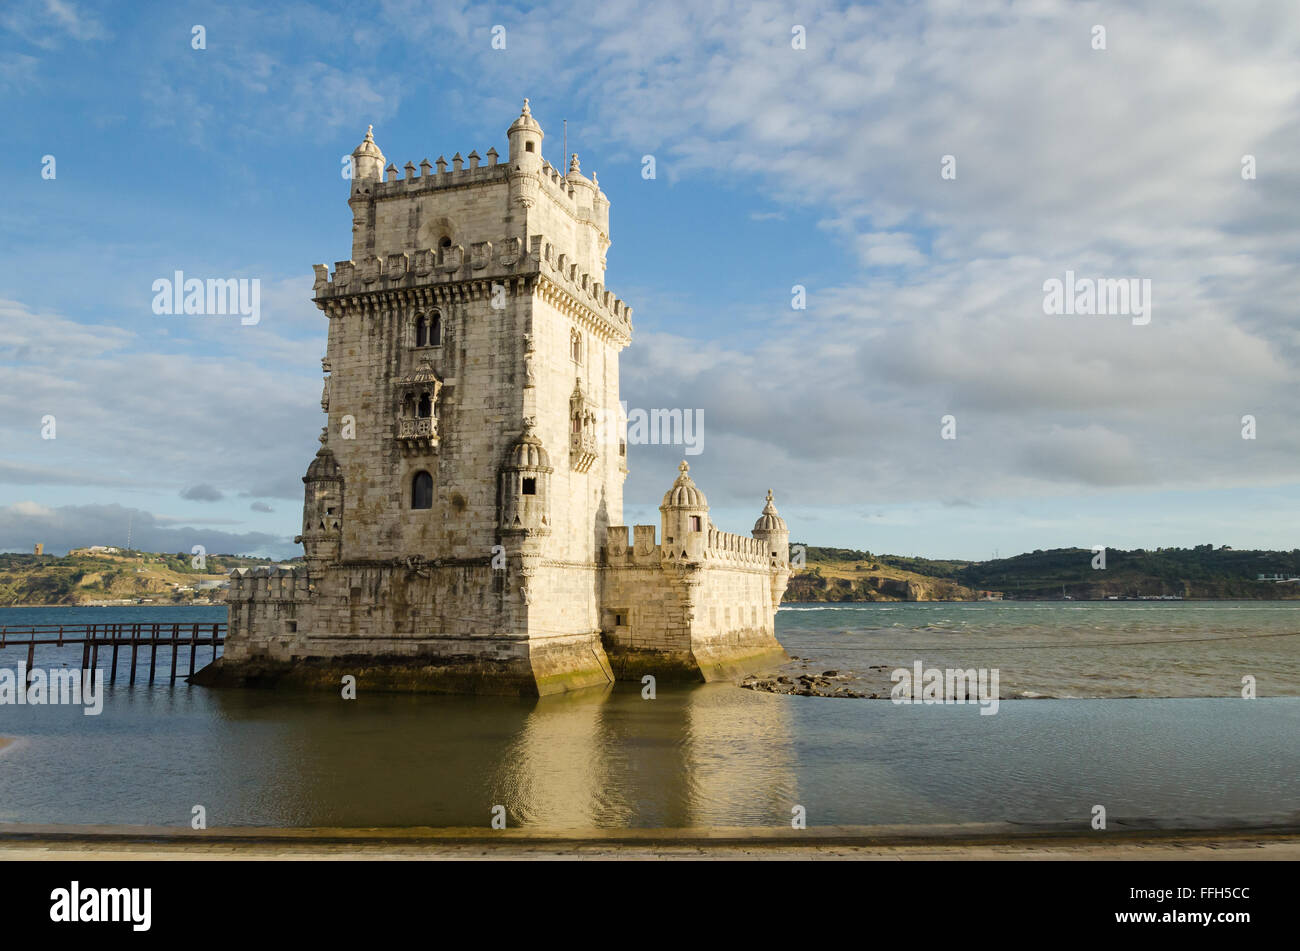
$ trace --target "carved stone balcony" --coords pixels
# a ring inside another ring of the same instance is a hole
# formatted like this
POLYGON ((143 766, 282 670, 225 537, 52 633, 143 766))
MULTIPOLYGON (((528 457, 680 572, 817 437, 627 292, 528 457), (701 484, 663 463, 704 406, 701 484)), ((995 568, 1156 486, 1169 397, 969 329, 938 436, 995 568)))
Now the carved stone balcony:
POLYGON ((578 472, 585 473, 589 471, 597 456, 597 440, 594 432, 585 431, 570 434, 570 451, 572 468, 578 472))
POLYGON ((419 418, 403 418, 398 421, 398 441, 403 453, 409 455, 426 453, 438 448, 439 442, 436 419, 431 417, 421 417, 419 418))

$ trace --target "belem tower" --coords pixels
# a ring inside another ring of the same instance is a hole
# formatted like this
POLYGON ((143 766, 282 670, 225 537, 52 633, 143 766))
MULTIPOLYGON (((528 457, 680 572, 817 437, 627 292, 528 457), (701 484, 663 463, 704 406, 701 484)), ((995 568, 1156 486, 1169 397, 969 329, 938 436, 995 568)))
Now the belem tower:
POLYGON ((352 259, 315 268, 314 302, 329 320, 321 446, 304 475, 303 566, 233 571, 228 593, 229 631, 224 656, 194 677, 201 684, 337 686, 345 673, 376 689, 542 695, 653 675, 669 679, 713 680, 739 677, 785 658, 773 625, 789 576, 789 533, 770 496, 750 536, 722 532, 710 520, 708 502, 683 463, 662 501, 660 526, 621 524, 628 447, 619 426, 603 425, 619 405, 619 353, 632 342, 631 309, 604 286, 611 202, 573 156, 565 175, 542 158, 543 132, 526 103, 508 131, 508 161, 494 150, 395 168, 368 133, 352 155, 352 259))

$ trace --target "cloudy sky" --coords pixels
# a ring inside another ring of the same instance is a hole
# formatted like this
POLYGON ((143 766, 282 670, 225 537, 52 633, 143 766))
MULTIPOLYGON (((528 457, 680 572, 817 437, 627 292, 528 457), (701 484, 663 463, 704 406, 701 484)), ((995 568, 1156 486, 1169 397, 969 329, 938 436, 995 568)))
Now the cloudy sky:
MULTIPOLYGON (((498 148, 525 95, 547 133, 543 154, 561 164, 561 126, 612 202, 608 285, 635 308, 635 341, 622 360, 628 406, 702 410, 705 449, 690 462, 722 528, 747 531, 771 486, 796 540, 897 553, 973 558, 1051 547, 1220 544, 1297 548, 1300 329, 1300 6, 1279 2, 1055 2, 711 3, 701 0, 526 5, 417 2, 216 5, 10 0, 0 10, 0 93, 6 105, 0 283, 0 551, 131 542, 141 548, 292 554, 301 512, 301 476, 316 447, 325 320, 310 302, 311 265, 348 256, 351 220, 339 166, 369 125, 392 162, 498 148), (153 315, 151 282, 181 269, 189 276, 259 278, 262 321, 153 315), (1150 280, 1151 318, 1044 314, 1044 281, 1077 276, 1150 280), (656 178, 642 178, 643 156, 655 156, 656 178), (792 307, 794 285, 806 288, 806 309, 792 307), (191 48, 195 25, 204 27, 206 49, 191 48), (952 416, 956 439, 942 439, 942 417, 952 416), (1245 415, 1255 417, 1255 439, 1242 439, 1245 415)), ((632 446, 625 521, 654 522, 681 448, 632 446)))

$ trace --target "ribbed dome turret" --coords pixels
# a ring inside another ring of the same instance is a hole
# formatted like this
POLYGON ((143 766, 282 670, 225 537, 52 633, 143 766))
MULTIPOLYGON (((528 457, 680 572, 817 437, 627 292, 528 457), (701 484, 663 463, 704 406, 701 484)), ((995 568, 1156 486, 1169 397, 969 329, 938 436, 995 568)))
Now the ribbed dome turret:
POLYGON ((705 495, 698 489, 689 475, 689 466, 684 460, 679 466, 679 475, 672 486, 664 496, 662 507, 705 509, 709 506, 705 495))
POLYGON ((343 478, 340 466, 329 448, 322 447, 311 462, 303 479, 304 483, 311 482, 333 481, 342 482, 343 478))
POLYGON ((788 531, 785 521, 778 513, 773 501, 773 495, 770 488, 767 493, 765 506, 760 517, 755 524, 753 532, 788 531))
POLYGON ((384 159, 384 155, 375 142, 373 136, 373 125, 370 125, 362 143, 353 151, 352 156, 356 158, 366 157, 371 158, 377 158, 381 163, 384 159))
POLYGON ((513 445, 506 465, 511 468, 550 468, 549 457, 540 440, 532 428, 528 427, 523 436, 513 445))

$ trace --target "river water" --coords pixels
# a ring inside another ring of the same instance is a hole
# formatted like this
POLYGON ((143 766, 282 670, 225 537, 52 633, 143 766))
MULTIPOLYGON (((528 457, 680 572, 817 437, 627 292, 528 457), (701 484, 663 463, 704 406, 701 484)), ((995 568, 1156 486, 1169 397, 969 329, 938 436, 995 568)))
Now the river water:
MULTIPOLYGON (((194 805, 205 808, 209 826, 488 826, 493 805, 505 806, 511 827, 574 831, 627 828, 789 828, 792 808, 802 805, 810 827, 942 826, 995 822, 1062 825, 1088 832, 1093 805, 1105 805, 1110 827, 1300 823, 1300 638, 1282 636, 1299 608, 1273 603, 1060 603, 793 605, 778 614, 778 635, 796 659, 788 669, 839 669, 848 682, 873 678, 872 665, 1000 667, 1002 696, 1040 695, 1051 699, 1005 699, 994 716, 973 705, 897 705, 886 701, 773 695, 722 684, 659 688, 651 701, 636 683, 539 700, 366 694, 350 702, 330 695, 157 686, 109 687, 101 716, 84 716, 79 706, 0 706, 0 736, 14 739, 0 754, 0 822, 188 826, 194 805), (1256 677, 1259 699, 1241 699, 1241 677, 1256 677)), ((222 608, 0 609, 0 624, 222 620, 222 608)), ((37 655, 37 667, 79 664, 80 648, 37 655)), ((0 668, 16 668, 24 652, 0 650, 0 668)))

